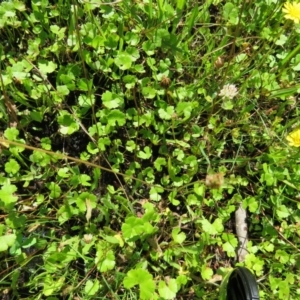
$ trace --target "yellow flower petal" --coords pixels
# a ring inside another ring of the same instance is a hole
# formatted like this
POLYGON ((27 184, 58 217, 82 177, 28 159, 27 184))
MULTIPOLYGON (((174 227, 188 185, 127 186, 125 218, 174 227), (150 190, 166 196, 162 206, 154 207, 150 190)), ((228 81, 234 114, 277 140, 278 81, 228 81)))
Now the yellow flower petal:
POLYGON ((289 134, 288 135, 286 138, 286 139, 288 142, 290 146, 299 147, 300 147, 300 129, 297 129, 295 130, 289 134))
POLYGON ((283 16, 287 19, 290 19, 294 21, 295 23, 299 23, 300 19, 300 3, 298 3, 294 2, 290 3, 289 2, 285 4, 282 10, 285 14, 285 16, 283 16))

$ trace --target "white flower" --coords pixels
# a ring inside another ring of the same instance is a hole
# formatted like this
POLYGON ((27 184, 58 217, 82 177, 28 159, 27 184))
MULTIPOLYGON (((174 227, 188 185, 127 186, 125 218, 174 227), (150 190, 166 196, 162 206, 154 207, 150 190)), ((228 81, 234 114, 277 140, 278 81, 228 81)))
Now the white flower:
POLYGON ((226 86, 225 84, 219 93, 219 96, 223 97, 221 98, 233 99, 238 93, 238 91, 235 85, 231 84, 226 84, 226 86))
POLYGON ((93 238, 93 235, 91 234, 84 234, 84 238, 83 239, 86 244, 90 244, 93 238))

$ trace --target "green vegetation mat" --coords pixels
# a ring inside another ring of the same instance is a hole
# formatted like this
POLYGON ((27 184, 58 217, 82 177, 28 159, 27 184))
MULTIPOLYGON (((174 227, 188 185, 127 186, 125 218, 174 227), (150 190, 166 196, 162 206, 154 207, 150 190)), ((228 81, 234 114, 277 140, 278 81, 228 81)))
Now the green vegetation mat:
POLYGON ((261 299, 300 299, 300 123, 299 119, 300 63, 300 2, 287 3, 280 0, 233 1, 209 0, 124 0, 107 3, 97 0, 46 0, 16 1, 0 2, 0 295, 4 300, 19 299, 117 299, 179 299, 219 299, 220 283, 234 266, 241 265, 250 269, 258 280, 261 299), (247 253, 244 261, 238 262, 236 254, 239 247, 235 224, 235 211, 240 205, 247 210, 246 229, 248 234, 247 253))

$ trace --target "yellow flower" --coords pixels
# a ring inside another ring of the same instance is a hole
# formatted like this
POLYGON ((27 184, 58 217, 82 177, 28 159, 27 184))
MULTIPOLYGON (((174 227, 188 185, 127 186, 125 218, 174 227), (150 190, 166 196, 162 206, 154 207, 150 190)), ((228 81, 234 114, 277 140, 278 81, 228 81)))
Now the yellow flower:
POLYGON ((290 3, 289 2, 285 4, 283 9, 282 9, 285 14, 285 18, 293 20, 295 23, 299 23, 300 19, 300 3, 298 3, 294 2, 290 3))
POLYGON ((296 129, 298 130, 295 130, 289 134, 286 138, 290 146, 299 147, 300 147, 300 129, 296 129))

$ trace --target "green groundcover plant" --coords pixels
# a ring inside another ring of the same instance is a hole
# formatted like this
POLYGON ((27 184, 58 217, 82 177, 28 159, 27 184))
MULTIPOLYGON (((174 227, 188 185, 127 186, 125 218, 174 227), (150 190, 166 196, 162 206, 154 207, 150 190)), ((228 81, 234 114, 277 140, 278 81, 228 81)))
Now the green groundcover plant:
POLYGON ((300 125, 299 121, 300 19, 300 3, 273 0, 239 1, 144 0, 107 2, 98 0, 62 1, 39 0, 23 1, 12 0, 0 2, 0 146, 0 291, 2 299, 161 299, 218 299, 221 280, 238 264, 250 269, 258 279, 261 299, 300 299, 300 258, 300 125), (236 253, 239 246, 235 230, 234 212, 240 204, 247 210, 248 235, 247 254, 244 262, 237 262, 236 253))

